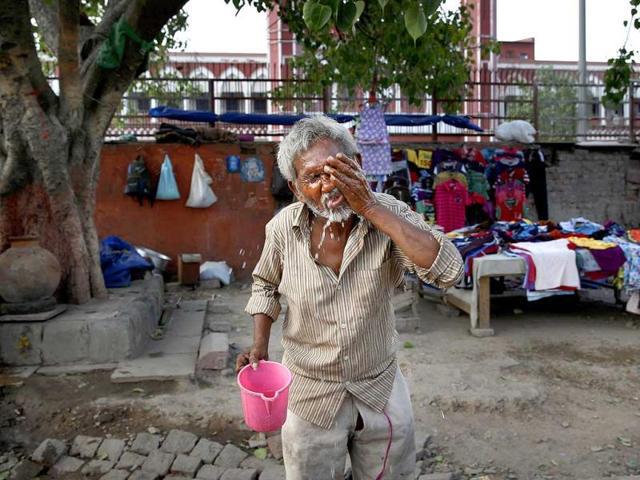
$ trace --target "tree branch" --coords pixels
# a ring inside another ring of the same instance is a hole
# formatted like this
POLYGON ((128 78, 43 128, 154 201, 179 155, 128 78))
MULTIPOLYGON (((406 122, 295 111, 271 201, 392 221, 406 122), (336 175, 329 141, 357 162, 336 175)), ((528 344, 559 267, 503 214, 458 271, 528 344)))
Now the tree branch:
POLYGON ((31 14, 35 19, 38 26, 39 33, 42 37, 49 50, 55 54, 58 50, 58 0, 45 1, 41 0, 29 0, 29 7, 31 14))
MULTIPOLYGON (((145 56, 138 45, 132 41, 128 40, 122 62, 119 68, 112 70, 105 70, 97 65, 94 57, 84 76, 84 92, 86 109, 94 112, 99 120, 94 123, 94 128, 106 128, 124 93, 130 85, 145 60, 145 56)), ((124 17, 143 40, 150 42, 158 35, 166 23, 186 4, 188 0, 136 0, 127 2, 127 7, 124 17)))
POLYGON ((84 77, 89 69, 95 64, 95 59, 98 52, 97 46, 101 44, 106 38, 115 22, 125 13, 128 4, 127 0, 110 0, 107 6, 104 14, 99 24, 94 29, 90 36, 83 38, 81 53, 83 61, 81 73, 84 77))
POLYGON ((79 67, 78 49, 80 10, 80 0, 58 0, 59 35, 58 61, 60 76, 61 107, 60 116, 63 122, 73 130, 77 129, 81 123, 83 102, 82 89, 79 67))

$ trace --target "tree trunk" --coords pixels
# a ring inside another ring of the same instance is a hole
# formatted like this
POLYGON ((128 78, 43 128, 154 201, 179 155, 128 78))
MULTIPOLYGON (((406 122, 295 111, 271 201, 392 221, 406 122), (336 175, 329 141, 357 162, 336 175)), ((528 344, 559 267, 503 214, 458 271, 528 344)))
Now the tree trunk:
MULTIPOLYGON (((59 295, 61 301, 72 303, 86 303, 93 297, 104 297, 106 292, 99 259, 99 242, 94 220, 95 188, 91 188, 90 170, 85 167, 77 167, 66 175, 67 180, 56 183, 54 187, 47 181, 48 173, 38 170, 36 179, 26 184, 19 190, 5 197, 0 197, 0 242, 6 242, 9 236, 35 234, 40 238, 42 246, 52 251, 60 261, 63 273, 59 295)), ((50 139, 48 143, 52 151, 63 150, 63 145, 56 145, 57 140, 50 139)), ((69 158, 63 158, 55 167, 66 169, 71 162, 69 158)))
POLYGON ((107 71, 97 63, 98 49, 118 19, 124 19, 145 41, 152 41, 171 17, 178 13, 187 0, 124 0, 108 2, 102 20, 95 26, 94 41, 89 45, 82 41, 80 21, 81 0, 14 0, 0 2, 0 143, 0 252, 6 247, 9 235, 37 234, 43 246, 57 255, 63 269, 61 300, 83 304, 93 297, 106 296, 106 290, 100 266, 98 237, 94 217, 100 155, 104 134, 123 95, 145 61, 145 55, 135 43, 128 40, 119 67, 107 71), (31 19, 36 16, 40 31, 52 52, 57 53, 60 96, 54 93, 43 73, 34 41, 31 19))

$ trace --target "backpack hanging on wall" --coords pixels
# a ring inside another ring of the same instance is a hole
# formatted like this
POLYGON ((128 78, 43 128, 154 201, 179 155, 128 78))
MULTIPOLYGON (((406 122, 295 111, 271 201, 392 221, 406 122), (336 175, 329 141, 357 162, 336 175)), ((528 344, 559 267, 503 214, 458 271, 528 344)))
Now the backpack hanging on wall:
POLYGON ((144 158, 142 155, 138 155, 135 160, 129 164, 127 172, 127 180, 124 193, 137 199, 141 206, 143 204, 144 198, 148 198, 151 205, 152 205, 155 197, 152 185, 151 175, 145 164, 144 158))

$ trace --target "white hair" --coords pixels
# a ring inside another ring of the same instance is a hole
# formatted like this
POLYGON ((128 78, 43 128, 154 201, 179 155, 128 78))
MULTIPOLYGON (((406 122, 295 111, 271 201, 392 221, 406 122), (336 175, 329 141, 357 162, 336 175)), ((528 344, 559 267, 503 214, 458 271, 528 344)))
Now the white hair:
POLYGON ((349 131, 333 119, 323 115, 318 115, 298 121, 284 138, 279 145, 277 157, 278 166, 284 178, 293 182, 296 178, 294 162, 299 156, 307 151, 322 139, 328 139, 334 142, 346 156, 353 158, 358 151, 356 143, 349 131))

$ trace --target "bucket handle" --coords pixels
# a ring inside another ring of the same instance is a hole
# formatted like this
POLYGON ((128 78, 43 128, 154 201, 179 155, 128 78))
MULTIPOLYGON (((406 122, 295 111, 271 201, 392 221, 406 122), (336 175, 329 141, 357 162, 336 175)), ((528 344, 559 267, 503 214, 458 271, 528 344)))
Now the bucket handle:
POLYGON ((269 417, 271 416, 271 412, 272 402, 276 400, 281 392, 277 391, 276 391, 274 395, 271 397, 266 397, 265 395, 261 394, 260 393, 260 398, 262 399, 265 406, 265 408, 269 417))

